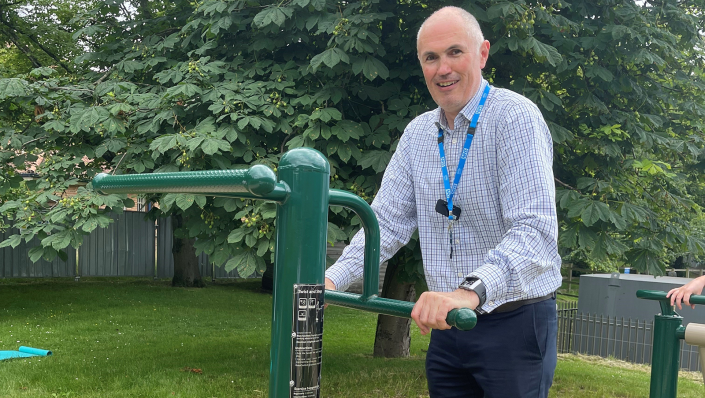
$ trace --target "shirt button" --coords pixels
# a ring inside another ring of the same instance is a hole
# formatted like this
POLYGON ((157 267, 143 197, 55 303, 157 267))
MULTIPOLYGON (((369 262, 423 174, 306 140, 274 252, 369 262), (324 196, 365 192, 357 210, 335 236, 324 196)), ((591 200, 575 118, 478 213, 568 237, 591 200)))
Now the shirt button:
POLYGON ((462 272, 458 272, 457 275, 459 277, 463 277, 463 273, 462 272))
POLYGON ((490 301, 488 304, 491 306, 495 305, 494 304, 494 301, 490 301))
POLYGON ((457 139, 453 139, 452 142, 454 144, 458 143, 457 142, 457 139))
POLYGON ((455 243, 458 244, 460 243, 459 240, 456 239, 455 243))

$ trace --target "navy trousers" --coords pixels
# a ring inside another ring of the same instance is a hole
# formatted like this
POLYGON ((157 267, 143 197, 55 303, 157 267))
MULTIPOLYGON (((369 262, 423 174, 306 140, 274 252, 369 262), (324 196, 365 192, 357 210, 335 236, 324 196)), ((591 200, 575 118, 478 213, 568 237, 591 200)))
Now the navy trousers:
POLYGON ((447 330, 433 330, 426 360, 426 369, 430 398, 474 397, 483 398, 546 398, 551 385, 557 361, 557 315, 555 299, 549 299, 541 302, 523 306, 516 310, 504 313, 480 315, 476 327, 469 331, 460 331, 454 328, 447 330))

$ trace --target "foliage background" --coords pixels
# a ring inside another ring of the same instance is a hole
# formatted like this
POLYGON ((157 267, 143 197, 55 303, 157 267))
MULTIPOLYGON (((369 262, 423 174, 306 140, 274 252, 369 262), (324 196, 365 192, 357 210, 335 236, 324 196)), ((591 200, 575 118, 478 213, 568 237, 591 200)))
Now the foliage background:
MULTIPOLYGON (((332 167, 331 187, 349 190, 371 201, 385 168, 408 121, 435 106, 427 93, 415 53, 415 35, 423 19, 443 5, 460 5, 475 14, 492 46, 485 76, 495 85, 522 93, 538 104, 553 133, 561 250, 565 260, 613 270, 625 262, 641 271, 660 274, 665 264, 685 255, 703 254, 701 221, 703 152, 703 1, 579 1, 448 1, 369 0, 346 2, 321 0, 261 1, 104 1, 93 2, 89 11, 77 13, 69 20, 48 18, 46 26, 74 33, 61 56, 70 67, 64 68, 46 57, 31 69, 17 54, 0 81, 0 212, 23 231, 0 244, 14 247, 22 240, 40 238, 43 246, 31 252, 32 259, 51 258, 81 243, 83 235, 108 222, 105 211, 122 209, 127 199, 119 194, 102 197, 85 188, 72 200, 60 194, 70 185, 87 182, 98 172, 134 173, 233 168, 260 162, 275 169, 282 152, 299 146, 315 147, 329 158, 332 167), (19 174, 41 155, 45 160, 35 169, 42 178, 22 184, 19 174), (84 50, 75 59, 70 48, 84 50)), ((247 275, 264 269, 273 256, 274 205, 269 203, 170 194, 148 198, 161 204, 151 215, 177 215, 185 220, 179 236, 197 238, 196 250, 207 252, 215 263, 247 275)), ((329 241, 347 240, 360 224, 345 208, 331 208, 329 241)), ((410 281, 420 276, 420 260, 413 241, 406 249, 403 272, 410 281)))

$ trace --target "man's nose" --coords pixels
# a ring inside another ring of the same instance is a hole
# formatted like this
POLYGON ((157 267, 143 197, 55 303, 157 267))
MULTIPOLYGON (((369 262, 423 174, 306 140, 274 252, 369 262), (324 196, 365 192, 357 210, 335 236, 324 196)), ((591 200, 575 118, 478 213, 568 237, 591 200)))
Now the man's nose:
POLYGON ((448 59, 444 57, 442 57, 440 61, 440 65, 438 70, 438 74, 441 75, 446 75, 451 73, 452 72, 452 68, 450 67, 450 63, 448 59))

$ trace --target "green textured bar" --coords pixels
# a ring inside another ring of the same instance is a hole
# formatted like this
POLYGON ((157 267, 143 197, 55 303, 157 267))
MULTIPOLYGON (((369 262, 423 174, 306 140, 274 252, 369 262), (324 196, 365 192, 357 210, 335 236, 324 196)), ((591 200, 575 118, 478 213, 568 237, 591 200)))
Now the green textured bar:
MULTIPOLYGON (((666 297, 667 293, 662 291, 646 290, 638 290, 636 294, 638 298, 650 300, 664 300, 670 302, 670 298, 666 297)), ((690 300, 691 304, 705 304, 705 295, 691 295, 690 300)))
MULTIPOLYGON (((285 203, 277 207, 277 218, 274 281, 271 342, 269 398, 279 398, 301 396, 301 392, 296 392, 299 380, 292 369, 302 353, 294 355, 293 351, 299 347, 294 325, 299 320, 294 313, 295 307, 294 297, 298 290, 296 286, 307 285, 320 285, 320 301, 315 306, 322 309, 324 297, 324 279, 325 267, 330 168, 327 159, 318 151, 308 148, 297 148, 282 155, 278 168, 278 177, 290 188, 290 194, 285 203)), ((320 375, 320 362, 313 364, 309 373, 313 378, 303 391, 316 392, 319 380, 314 377, 320 375)), ((320 354, 321 335, 309 335, 309 352, 320 354)), ((316 319, 322 331, 322 313, 320 319, 316 319)), ((318 360, 310 358, 312 363, 318 360)))
POLYGON ((156 173, 112 176, 102 173, 93 178, 93 188, 100 193, 196 193, 229 196, 233 196, 245 198, 255 198, 282 201, 286 199, 289 190, 285 185, 277 183, 276 176, 269 167, 262 165, 255 165, 248 169, 236 170, 217 170, 165 173, 156 173))
POLYGON ((375 214, 369 204, 361 198, 349 192, 334 189, 330 189, 330 205, 338 205, 346 207, 352 210, 360 217, 365 236, 364 262, 363 277, 363 291, 362 295, 365 299, 379 294, 379 272, 380 250, 380 231, 378 221, 375 214))
MULTIPOLYGON (((331 290, 326 290, 325 295, 326 303, 361 310, 399 317, 406 318, 410 318, 415 303, 376 297, 365 299, 360 295, 356 294, 331 290)), ((451 326, 455 326, 458 330, 470 330, 476 325, 477 321, 476 313, 472 310, 467 308, 463 308, 450 311, 445 321, 451 326)))

